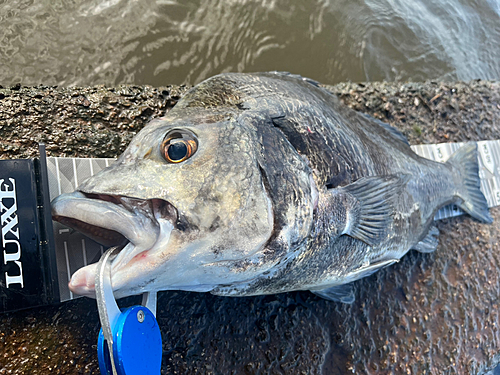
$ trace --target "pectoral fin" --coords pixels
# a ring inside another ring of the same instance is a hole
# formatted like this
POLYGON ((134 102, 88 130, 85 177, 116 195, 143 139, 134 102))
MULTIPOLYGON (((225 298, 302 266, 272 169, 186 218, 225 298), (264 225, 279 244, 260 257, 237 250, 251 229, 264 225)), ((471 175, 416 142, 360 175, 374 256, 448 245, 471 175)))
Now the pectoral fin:
POLYGON ((348 194, 355 199, 349 199, 350 207, 342 207, 346 212, 345 226, 342 233, 362 241, 371 246, 375 246, 383 239, 386 234, 387 227, 392 219, 394 210, 394 201, 402 187, 406 184, 407 180, 405 175, 401 176, 391 175, 390 176, 374 177, 364 177, 349 185, 335 190, 339 190, 348 194))

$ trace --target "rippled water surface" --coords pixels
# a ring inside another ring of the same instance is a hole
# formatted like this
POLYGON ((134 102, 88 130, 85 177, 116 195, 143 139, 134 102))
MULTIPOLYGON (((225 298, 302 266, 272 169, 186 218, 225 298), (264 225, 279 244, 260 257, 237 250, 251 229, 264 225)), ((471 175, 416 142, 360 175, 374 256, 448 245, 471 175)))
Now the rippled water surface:
POLYGON ((228 71, 252 71, 285 70, 311 77, 325 83, 334 83, 347 80, 417 80, 433 79, 460 80, 500 78, 500 0, 326 0, 304 1, 254 0, 171 1, 167 0, 74 0, 70 1, 50 0, 0 0, 0 84, 9 85, 20 82, 26 85, 38 84, 81 85, 130 83, 159 85, 168 84, 194 84, 217 73, 228 71))

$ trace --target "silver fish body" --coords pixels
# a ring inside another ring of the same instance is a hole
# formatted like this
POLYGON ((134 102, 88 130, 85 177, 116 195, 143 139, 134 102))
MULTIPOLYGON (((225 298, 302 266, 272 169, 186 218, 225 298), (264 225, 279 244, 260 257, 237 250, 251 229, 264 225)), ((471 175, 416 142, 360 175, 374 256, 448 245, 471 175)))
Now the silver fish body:
MULTIPOLYGON (((178 290, 205 291, 220 295, 241 296, 308 290, 328 299, 352 302, 354 297, 349 283, 396 262, 411 248, 428 253, 437 247, 437 230, 433 225, 433 217, 440 207, 454 202, 480 221, 491 222, 485 199, 479 188, 476 146, 472 144, 463 147, 445 163, 436 163, 413 154, 403 135, 389 125, 346 108, 336 98, 313 81, 285 73, 256 74, 223 74, 203 82, 189 91, 166 116, 152 121, 134 139, 116 163, 83 183, 75 193, 58 197, 53 203, 53 217, 112 245, 120 241, 128 243, 112 263, 113 287, 118 297, 156 290, 178 290)), ((69 283, 75 293, 93 295, 95 265, 78 270, 69 283)))

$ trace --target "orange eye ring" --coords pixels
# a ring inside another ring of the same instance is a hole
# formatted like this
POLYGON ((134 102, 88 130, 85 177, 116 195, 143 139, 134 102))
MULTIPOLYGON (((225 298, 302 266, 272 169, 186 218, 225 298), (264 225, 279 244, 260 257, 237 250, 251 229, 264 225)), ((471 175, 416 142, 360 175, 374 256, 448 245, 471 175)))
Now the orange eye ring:
POLYGON ((176 164, 185 161, 194 155, 197 150, 198 145, 195 136, 190 132, 182 130, 174 130, 168 133, 161 145, 161 152, 166 161, 176 164))

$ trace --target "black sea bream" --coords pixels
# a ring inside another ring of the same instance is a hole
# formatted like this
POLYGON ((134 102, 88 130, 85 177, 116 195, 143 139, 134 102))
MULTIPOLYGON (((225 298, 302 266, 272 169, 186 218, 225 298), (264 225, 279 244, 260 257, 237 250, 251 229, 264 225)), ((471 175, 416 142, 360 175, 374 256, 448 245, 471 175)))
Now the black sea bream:
MULTIPOLYGON (((436 250, 438 233, 432 219, 440 207, 454 202, 478 220, 491 223, 486 201, 479 188, 477 153, 475 144, 465 145, 444 164, 417 157, 400 131, 386 124, 343 106, 336 97, 311 80, 284 73, 258 74, 223 74, 204 81, 189 91, 165 117, 153 120, 135 137, 116 163, 87 180, 74 193, 61 195, 53 201, 53 217, 107 245, 126 244, 111 265, 112 283, 116 298, 149 291, 166 290, 200 291, 227 296, 244 296, 308 290, 328 299, 352 303, 354 295, 349 283, 396 262, 412 248, 426 253, 436 250)), ((71 278, 70 289, 77 294, 93 295, 96 266, 90 265, 77 271, 71 278)))

